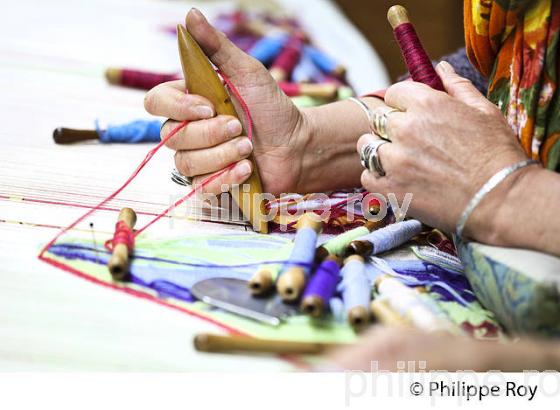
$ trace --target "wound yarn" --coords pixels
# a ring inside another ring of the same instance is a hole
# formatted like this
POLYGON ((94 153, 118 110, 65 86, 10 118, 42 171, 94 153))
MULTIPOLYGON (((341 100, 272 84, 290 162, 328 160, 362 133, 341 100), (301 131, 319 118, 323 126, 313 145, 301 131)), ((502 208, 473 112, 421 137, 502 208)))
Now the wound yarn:
POLYGON ((373 246, 372 254, 378 254, 395 248, 407 242, 415 236, 422 232, 422 223, 416 220, 409 220, 388 225, 359 238, 358 240, 370 242, 373 246))
POLYGON ((250 55, 258 60, 265 65, 271 62, 281 51, 284 46, 288 40, 288 35, 284 33, 279 34, 277 32, 276 34, 265 36, 258 40, 249 51, 250 55))
POLYGON ((101 130, 97 121, 96 122, 96 130, 99 136, 100 143, 137 143, 160 142, 160 132, 162 124, 161 120, 137 120, 132 122, 120 125, 114 126, 109 125, 106 130, 101 130))
POLYGON ((162 83, 180 79, 179 75, 175 74, 159 73, 139 70, 127 69, 108 69, 106 75, 110 83, 117 85, 144 90, 148 90, 162 83))
POLYGON ((423 83, 436 90, 445 91, 444 86, 439 76, 435 70, 429 57, 421 43, 414 27, 411 23, 403 23, 394 28, 394 36, 400 47, 404 61, 412 79, 417 82, 423 83))
POLYGON ((310 296, 314 296, 320 298, 325 304, 329 303, 330 299, 334 296, 339 278, 340 274, 340 268, 338 263, 333 260, 327 259, 320 264, 306 286, 303 295, 303 299, 310 296))
POLYGON ((358 257, 346 261, 341 271, 342 281, 340 285, 342 292, 342 297, 344 304, 345 310, 347 313, 352 309, 356 307, 361 306, 365 308, 369 311, 369 305, 371 298, 371 285, 365 270, 365 265, 362 259, 358 257))
POLYGON ((303 266, 305 274, 309 274, 310 268, 315 257, 315 253, 318 234, 315 230, 310 227, 303 227, 298 229, 294 240, 294 245, 291 253, 287 261, 287 265, 299 265, 303 266))
POLYGON ((329 254, 337 255, 340 256, 344 251, 347 245, 352 241, 358 238, 368 234, 371 232, 365 226, 361 226, 353 229, 337 236, 331 239, 322 245, 323 248, 327 250, 329 254))
POLYGON ((105 243, 105 247, 108 251, 112 252, 116 245, 120 244, 124 244, 127 248, 130 254, 133 251, 135 242, 135 236, 133 230, 123 221, 117 221, 115 228, 115 232, 113 238, 106 241, 105 243))

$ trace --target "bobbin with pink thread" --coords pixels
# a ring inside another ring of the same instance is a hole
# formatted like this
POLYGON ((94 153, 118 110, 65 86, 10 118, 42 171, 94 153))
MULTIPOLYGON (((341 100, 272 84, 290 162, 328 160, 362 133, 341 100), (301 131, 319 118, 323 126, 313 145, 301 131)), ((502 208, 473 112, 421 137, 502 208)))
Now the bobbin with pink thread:
POLYGON ((411 77, 414 81, 423 83, 437 90, 444 91, 445 89, 439 76, 435 70, 427 53, 422 45, 414 27, 410 21, 407 10, 398 4, 390 8, 387 15, 388 20, 394 31, 395 38, 401 50, 403 58, 411 77))

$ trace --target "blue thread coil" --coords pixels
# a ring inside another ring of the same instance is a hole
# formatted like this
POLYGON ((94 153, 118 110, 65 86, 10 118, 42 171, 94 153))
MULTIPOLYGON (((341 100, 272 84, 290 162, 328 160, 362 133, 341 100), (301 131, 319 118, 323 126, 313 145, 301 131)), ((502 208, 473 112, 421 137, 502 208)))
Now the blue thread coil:
POLYGON ((369 234, 356 239, 358 240, 367 241, 373 244, 373 255, 378 254, 395 248, 405 243, 422 232, 422 223, 416 220, 407 220, 409 221, 398 222, 372 232, 369 234))
POLYGON ((309 57, 305 55, 302 55, 301 59, 294 69, 292 73, 292 81, 297 83, 318 82, 322 82, 324 75, 317 67, 309 57))
POLYGON ((129 143, 133 144, 137 143, 160 142, 160 131, 162 123, 160 120, 137 120, 132 122, 115 126, 109 125, 106 130, 101 130, 97 121, 96 122, 96 129, 99 136, 99 140, 103 143, 129 143))
POLYGON ((371 285, 366 273, 364 262, 357 260, 351 260, 346 263, 342 269, 341 273, 342 279, 341 285, 342 291, 342 298, 344 303, 345 311, 348 313, 353 307, 362 306, 368 309, 371 298, 371 285))
POLYGON ((288 40, 288 36, 285 34, 278 34, 270 36, 265 36, 255 43, 249 51, 250 55, 258 60, 265 65, 271 62, 280 52, 288 40))
POLYGON ((303 227, 297 231, 294 241, 294 246, 290 255, 287 265, 293 265, 295 264, 303 266, 305 274, 309 273, 311 265, 315 257, 315 253, 318 236, 317 232, 309 227, 303 227))
POLYGON ((304 49, 304 55, 308 57, 322 72, 327 74, 331 74, 335 73, 340 66, 334 59, 316 48, 312 46, 308 45, 304 49))

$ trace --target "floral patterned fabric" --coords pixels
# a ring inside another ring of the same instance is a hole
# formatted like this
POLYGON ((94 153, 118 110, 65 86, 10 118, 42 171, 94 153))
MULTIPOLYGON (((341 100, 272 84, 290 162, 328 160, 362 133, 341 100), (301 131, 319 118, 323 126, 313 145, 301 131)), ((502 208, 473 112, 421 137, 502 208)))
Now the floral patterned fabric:
POLYGON ((545 166, 552 170, 560 171, 560 98, 558 94, 558 79, 560 74, 559 47, 560 19, 560 2, 556 0, 465 0, 464 5, 466 43, 468 56, 475 67, 489 79, 488 98, 500 108, 517 135, 526 153, 534 159, 540 159, 545 166))

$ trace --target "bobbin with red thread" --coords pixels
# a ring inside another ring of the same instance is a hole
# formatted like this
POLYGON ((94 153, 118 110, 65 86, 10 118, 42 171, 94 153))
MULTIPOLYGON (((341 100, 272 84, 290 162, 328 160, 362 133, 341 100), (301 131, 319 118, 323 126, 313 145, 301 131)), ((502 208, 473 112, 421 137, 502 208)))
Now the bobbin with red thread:
POLYGON ((410 21, 407 10, 398 4, 390 8, 387 15, 388 20, 393 29, 395 38, 401 50, 403 58, 411 77, 414 81, 423 83, 436 90, 445 91, 444 86, 439 76, 435 70, 427 53, 422 45, 414 27, 410 21))
POLYGON ((112 251, 112 255, 108 263, 108 268, 114 280, 118 281, 122 281, 126 279, 129 273, 130 257, 134 248, 134 235, 133 228, 136 223, 137 217, 135 211, 130 208, 123 208, 120 212, 116 226, 114 235, 112 239, 106 242, 105 247, 112 251))
POLYGON ((149 90, 162 83, 180 79, 181 77, 176 74, 160 73, 137 70, 116 68, 107 68, 105 72, 105 77, 110 84, 145 90, 149 90))

